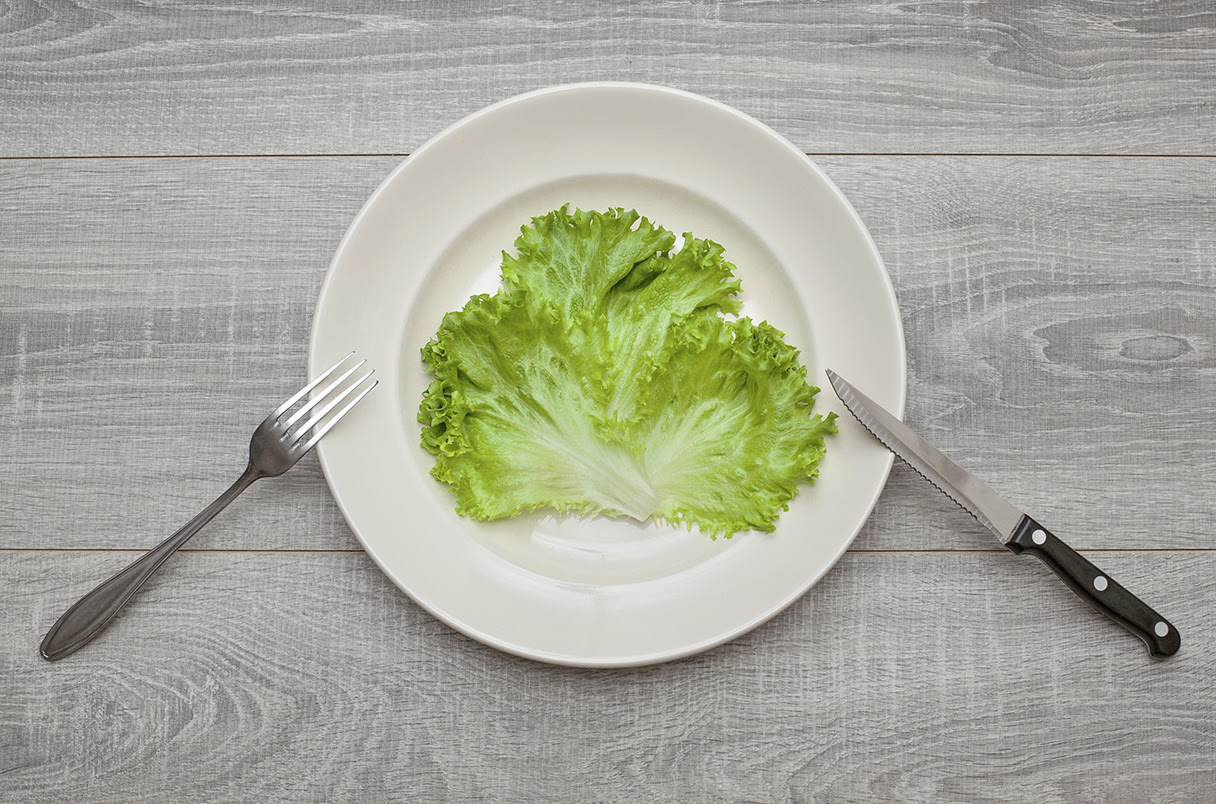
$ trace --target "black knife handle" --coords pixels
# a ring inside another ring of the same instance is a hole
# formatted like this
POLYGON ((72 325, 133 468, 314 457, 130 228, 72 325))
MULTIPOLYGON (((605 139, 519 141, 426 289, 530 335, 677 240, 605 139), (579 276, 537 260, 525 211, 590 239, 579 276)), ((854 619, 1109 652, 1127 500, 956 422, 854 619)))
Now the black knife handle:
POLYGON ((1044 562, 1070 589, 1100 612, 1145 641, 1152 656, 1160 660, 1173 655, 1180 649, 1180 636, 1172 624, 1070 547, 1028 516, 1024 516, 1006 546, 1015 553, 1031 553, 1044 562))

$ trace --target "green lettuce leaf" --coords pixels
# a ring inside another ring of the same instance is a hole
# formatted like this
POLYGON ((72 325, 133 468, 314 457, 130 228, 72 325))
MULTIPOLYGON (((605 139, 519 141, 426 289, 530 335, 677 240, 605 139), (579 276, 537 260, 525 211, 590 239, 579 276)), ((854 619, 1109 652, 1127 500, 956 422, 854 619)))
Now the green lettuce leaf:
POLYGON ((480 519, 497 519, 540 508, 583 514, 600 513, 694 525, 714 536, 751 528, 770 531, 802 481, 813 481, 836 415, 812 415, 816 387, 809 385, 797 352, 772 325, 726 317, 739 311, 739 283, 719 244, 686 234, 677 252, 675 235, 631 211, 586 212, 562 207, 524 226, 513 256, 503 253, 501 292, 473 297, 462 310, 446 314, 435 337, 422 350, 422 360, 434 377, 421 402, 422 446, 437 458, 431 474, 453 488, 459 513, 480 519))

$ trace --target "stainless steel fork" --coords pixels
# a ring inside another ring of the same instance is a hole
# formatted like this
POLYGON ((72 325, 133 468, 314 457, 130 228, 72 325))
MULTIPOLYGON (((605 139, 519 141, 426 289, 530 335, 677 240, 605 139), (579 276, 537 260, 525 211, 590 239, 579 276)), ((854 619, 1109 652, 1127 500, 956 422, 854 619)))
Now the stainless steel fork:
POLYGON ((288 417, 288 412, 308 394, 353 358, 352 352, 311 382, 267 417, 255 431, 250 442, 250 458, 244 473, 210 505, 179 530, 139 559, 88 593, 64 613, 50 629, 40 646, 41 656, 50 661, 58 660, 76 651, 99 634, 139 589, 171 555, 255 481, 284 474, 305 454, 379 382, 366 383, 375 371, 371 369, 355 380, 350 379, 367 361, 358 361, 288 417), (350 397, 345 406, 334 410, 350 397))

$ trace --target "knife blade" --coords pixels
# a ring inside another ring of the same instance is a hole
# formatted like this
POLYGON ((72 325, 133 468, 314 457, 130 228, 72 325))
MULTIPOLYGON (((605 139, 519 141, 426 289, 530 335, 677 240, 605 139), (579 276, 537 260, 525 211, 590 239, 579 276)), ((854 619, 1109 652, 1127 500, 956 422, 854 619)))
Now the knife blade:
POLYGON ((888 411, 831 370, 826 370, 827 375, 835 391, 845 406, 869 432, 898 457, 933 484, 994 534, 1002 544, 1016 554, 1028 553, 1040 559, 1075 593, 1097 610, 1143 640, 1154 658, 1166 659, 1180 649, 1180 635, 1171 623, 1037 522, 935 448, 888 411))

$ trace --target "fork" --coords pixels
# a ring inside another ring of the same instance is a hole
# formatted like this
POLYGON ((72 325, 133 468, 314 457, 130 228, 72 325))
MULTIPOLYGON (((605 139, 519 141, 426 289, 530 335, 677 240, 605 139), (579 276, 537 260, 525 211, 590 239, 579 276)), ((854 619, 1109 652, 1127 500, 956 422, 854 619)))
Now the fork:
POLYGON ((379 383, 364 384, 374 374, 374 368, 343 387, 347 380, 367 362, 361 359, 288 417, 288 412, 309 393, 350 360, 352 352, 307 385, 278 408, 259 425, 251 438, 249 463, 243 474, 211 504, 175 533, 130 565, 88 593, 64 613, 49 630, 40 646, 40 654, 49 661, 58 660, 76 651, 97 636, 169 557, 256 480, 283 474, 315 446, 326 433, 379 383), (362 386, 361 391, 335 413, 335 408, 362 386))

